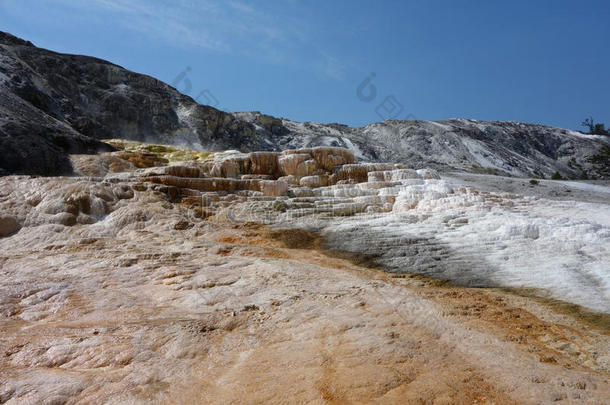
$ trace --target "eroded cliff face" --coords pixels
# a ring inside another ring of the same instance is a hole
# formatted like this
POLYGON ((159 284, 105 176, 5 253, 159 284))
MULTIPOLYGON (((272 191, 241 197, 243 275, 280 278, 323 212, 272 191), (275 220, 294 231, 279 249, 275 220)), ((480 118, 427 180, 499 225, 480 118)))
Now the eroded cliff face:
POLYGON ((428 169, 414 170, 395 163, 355 164, 353 152, 338 148, 311 148, 281 152, 242 153, 234 151, 207 154, 164 146, 111 141, 117 151, 70 157, 79 177, 6 176, 0 179, 0 403, 375 403, 544 403, 548 402, 603 403, 610 395, 610 341, 608 315, 604 308, 604 279, 593 289, 594 274, 606 264, 610 224, 583 211, 576 231, 569 235, 548 223, 550 217, 569 228, 556 211, 575 204, 465 187, 428 169), (485 267, 496 277, 482 278, 494 286, 510 286, 510 275, 529 286, 548 288, 545 297, 533 296, 532 290, 457 287, 442 278, 479 281, 485 267), (539 267, 551 258, 546 247, 559 246, 554 253, 566 266, 539 267), (581 276, 569 279, 573 288, 551 282, 572 269, 581 276), (520 258, 533 252, 541 257, 526 270, 520 258), (551 299, 557 294, 571 302, 591 296, 580 307, 551 299), (520 222, 523 211, 529 212, 529 227, 520 222), (561 296, 561 292, 583 290, 585 294, 561 296), (456 243, 469 247, 468 252, 456 252, 456 243))

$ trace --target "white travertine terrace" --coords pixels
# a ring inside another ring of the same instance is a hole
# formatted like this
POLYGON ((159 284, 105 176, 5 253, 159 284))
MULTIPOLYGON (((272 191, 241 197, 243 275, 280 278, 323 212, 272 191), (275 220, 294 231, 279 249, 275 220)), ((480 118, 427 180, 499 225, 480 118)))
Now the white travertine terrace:
POLYGON ((571 318, 536 300, 489 289, 458 288, 412 274, 432 276, 468 286, 542 288, 549 296, 581 305, 580 311, 597 310, 592 320, 609 313, 610 222, 607 204, 558 201, 483 190, 452 182, 430 169, 413 170, 397 164, 355 163, 353 153, 335 148, 311 148, 284 152, 244 153, 229 151, 201 160, 169 163, 150 154, 112 152, 93 156, 73 156, 73 163, 82 177, 43 177, 13 176, 0 178, 0 371, 0 403, 297 403, 347 402, 354 403, 426 403, 426 397, 441 398, 444 403, 537 403, 564 400, 574 403, 602 403, 610 394, 610 337, 581 319, 571 318), (370 257, 394 275, 373 271, 321 253, 328 249, 370 257))

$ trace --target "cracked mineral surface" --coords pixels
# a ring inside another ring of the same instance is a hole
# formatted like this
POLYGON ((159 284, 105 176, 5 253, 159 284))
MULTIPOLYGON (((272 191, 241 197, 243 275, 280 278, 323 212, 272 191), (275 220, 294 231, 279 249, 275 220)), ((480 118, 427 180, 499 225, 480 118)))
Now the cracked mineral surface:
POLYGON ((358 163, 353 151, 329 146, 277 152, 219 152, 211 154, 114 140, 115 152, 70 156, 77 177, 0 176, 0 404, 288 403, 505 404, 573 403, 606 404, 610 396, 610 211, 607 200, 610 190, 605 184, 543 182, 538 186, 494 176, 440 175, 432 169, 413 170, 398 163, 358 163))

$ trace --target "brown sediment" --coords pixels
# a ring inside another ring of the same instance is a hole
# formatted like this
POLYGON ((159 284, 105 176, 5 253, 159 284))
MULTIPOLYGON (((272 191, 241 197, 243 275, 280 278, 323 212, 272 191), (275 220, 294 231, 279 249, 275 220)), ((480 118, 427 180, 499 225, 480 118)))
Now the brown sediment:
MULTIPOLYGON (((604 333, 610 333, 610 314, 598 312, 582 306, 550 297, 544 290, 535 288, 511 288, 507 287, 501 288, 494 287, 484 288, 468 288, 454 285, 450 280, 425 276, 420 274, 387 272, 377 256, 359 253, 329 249, 322 236, 314 232, 294 228, 278 229, 269 228, 263 225, 252 223, 247 223, 242 226, 258 230, 258 233, 251 233, 250 236, 256 236, 264 240, 268 238, 281 243, 281 246, 290 249, 309 249, 316 250, 328 257, 345 260, 355 265, 387 274, 389 280, 406 279, 423 283, 428 287, 442 287, 477 291, 498 292, 520 296, 545 305, 554 311, 567 315, 578 321, 584 322, 604 333)), ((263 243, 259 238, 257 243, 263 243)), ((253 243, 250 241, 242 243, 253 243)))
MULTIPOLYGON (((451 280, 427 277, 423 275, 386 272, 374 256, 328 249, 322 236, 314 232, 298 229, 273 229, 260 224, 246 223, 240 225, 232 224, 234 230, 248 230, 243 236, 231 238, 224 237, 217 240, 250 245, 265 245, 265 249, 258 251, 263 256, 296 260, 312 264, 356 272, 362 276, 402 286, 419 295, 440 304, 446 316, 456 317, 477 329, 524 347, 526 351, 534 353, 541 362, 555 364, 567 368, 587 368, 610 373, 607 365, 597 364, 593 350, 589 345, 593 335, 609 335, 610 315, 596 312, 577 305, 542 296, 542 291, 535 289, 495 288, 473 288, 452 285, 451 280), (572 322, 550 322, 542 319, 509 298, 514 295, 538 303, 550 314, 568 315, 572 322)), ((250 255, 257 255, 250 250, 250 255)))
POLYGON ((325 250, 322 237, 309 231, 273 229, 256 223, 239 224, 213 221, 197 223, 188 239, 194 248, 173 252, 155 247, 172 243, 172 236, 163 233, 139 232, 133 246, 123 246, 117 238, 102 238, 54 244, 52 249, 29 252, 29 260, 53 265, 74 257, 78 263, 88 259, 93 272, 104 272, 99 290, 73 290, 59 309, 37 324, 2 322, 4 340, 0 340, 0 368, 6 376, 27 386, 31 370, 43 370, 66 378, 79 377, 91 388, 73 394, 74 402, 103 402, 108 396, 117 402, 202 403, 284 403, 497 404, 535 403, 529 399, 542 386, 545 400, 601 397, 610 375, 595 359, 593 352, 607 350, 595 341, 597 331, 545 321, 506 298, 507 292, 451 286, 449 282, 415 275, 394 274, 363 266, 363 257, 325 250), (422 302, 435 304, 421 324, 409 312, 422 302), (469 343, 474 337, 497 338, 489 343, 469 343), (394 296, 407 300, 402 308, 387 299, 394 296), (514 367, 504 372, 504 353, 514 367), (179 305, 188 297, 195 297, 191 307, 179 305), (111 301, 96 302, 106 294, 114 294, 111 301), (110 260, 107 266, 95 267, 99 260, 110 260), (434 325, 440 318, 443 329, 435 330, 434 325))
POLYGON ((586 323, 586 324, 599 330, 606 334, 610 335, 610 314, 595 311, 582 306, 550 297, 547 294, 544 290, 533 288, 499 288, 496 290, 530 299, 553 309, 555 312, 566 315, 570 317, 586 323))

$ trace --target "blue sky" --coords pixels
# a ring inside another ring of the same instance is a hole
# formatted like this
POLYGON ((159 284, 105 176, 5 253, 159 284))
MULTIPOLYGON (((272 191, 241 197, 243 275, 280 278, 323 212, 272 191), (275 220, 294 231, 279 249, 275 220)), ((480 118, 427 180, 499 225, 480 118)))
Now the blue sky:
POLYGON ((461 117, 485 120, 510 120, 548 124, 575 129, 589 115, 610 125, 610 1, 517 0, 511 1, 439 0, 416 1, 312 0, 256 1, 170 0, 0 0, 0 28, 48 49, 96 56, 170 83, 205 104, 212 104, 226 111, 255 110, 300 121, 337 122, 357 126, 387 118, 443 119, 461 117))

